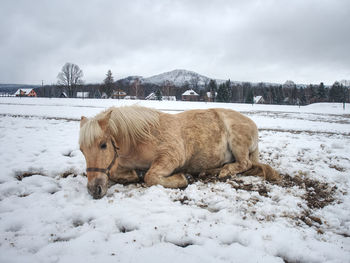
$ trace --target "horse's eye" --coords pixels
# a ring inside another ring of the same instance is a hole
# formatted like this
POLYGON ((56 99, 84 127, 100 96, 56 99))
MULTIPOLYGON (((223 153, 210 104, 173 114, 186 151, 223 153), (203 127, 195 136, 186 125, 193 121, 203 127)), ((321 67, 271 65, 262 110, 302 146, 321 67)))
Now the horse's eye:
POLYGON ((106 143, 102 143, 100 146, 101 149, 106 149, 107 148, 107 144, 106 143))

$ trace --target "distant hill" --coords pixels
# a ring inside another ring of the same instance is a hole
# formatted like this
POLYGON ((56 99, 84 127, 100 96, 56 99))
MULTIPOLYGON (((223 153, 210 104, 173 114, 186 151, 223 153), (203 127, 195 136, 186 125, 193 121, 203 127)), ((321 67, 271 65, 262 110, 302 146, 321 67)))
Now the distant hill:
MULTIPOLYGON (((176 86, 183 86, 186 82, 190 84, 196 81, 199 86, 203 86, 211 80, 207 77, 199 74, 195 72, 181 69, 177 69, 172 71, 152 76, 147 78, 143 78, 141 81, 145 83, 149 83, 159 85, 161 85, 168 81, 172 83, 176 86)), ((218 81, 222 82, 221 80, 218 81)))
MULTIPOLYGON (((175 70, 155 75, 150 77, 136 76, 130 76, 126 78, 120 79, 117 81, 125 85, 129 85, 133 83, 137 79, 139 79, 140 83, 157 85, 160 86, 164 85, 167 81, 171 83, 177 87, 181 87, 188 83, 191 87, 196 82, 199 87, 203 87, 209 83, 210 79, 215 79, 218 85, 226 81, 226 80, 211 78, 197 73, 193 71, 182 69, 175 69, 175 70)), ((272 83, 265 83, 263 84, 275 86, 282 84, 272 83)), ((232 81, 231 79, 231 83, 241 84, 244 82, 238 81, 232 81)), ((260 83, 251 83, 252 86, 256 86, 260 83)))
MULTIPOLYGON (((195 82, 197 86, 203 87, 207 83, 208 85, 210 78, 197 73, 192 71, 181 69, 177 69, 172 71, 163 73, 149 77, 135 76, 130 76, 126 78, 117 81, 126 84, 131 83, 138 79, 141 83, 148 84, 152 84, 160 86, 164 84, 165 82, 169 82, 175 86, 179 87, 183 86, 187 83, 192 86, 195 82)), ((225 80, 216 79, 217 83, 219 84, 225 81, 225 80)))

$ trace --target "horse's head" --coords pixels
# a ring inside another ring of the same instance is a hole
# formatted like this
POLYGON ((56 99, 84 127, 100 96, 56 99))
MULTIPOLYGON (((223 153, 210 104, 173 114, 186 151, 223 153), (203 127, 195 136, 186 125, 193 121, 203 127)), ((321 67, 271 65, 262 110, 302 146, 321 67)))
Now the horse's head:
POLYGON ((110 175, 116 171, 118 164, 117 144, 109 130, 109 123, 110 113, 105 115, 102 119, 88 119, 82 116, 80 123, 80 136, 79 140, 80 148, 86 160, 88 183, 87 185, 88 191, 95 199, 100 199, 105 195, 108 189, 108 182, 110 175))

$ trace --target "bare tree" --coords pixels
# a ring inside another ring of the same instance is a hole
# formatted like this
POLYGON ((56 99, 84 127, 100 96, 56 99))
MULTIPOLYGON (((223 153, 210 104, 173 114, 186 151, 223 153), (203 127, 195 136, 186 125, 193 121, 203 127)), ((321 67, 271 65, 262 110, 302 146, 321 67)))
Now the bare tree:
POLYGON ((57 83, 66 90, 68 97, 73 97, 76 89, 79 84, 80 86, 83 82, 82 79, 83 75, 83 71, 80 69, 78 65, 71 63, 66 63, 62 68, 61 72, 59 73, 57 77, 58 81, 57 83))

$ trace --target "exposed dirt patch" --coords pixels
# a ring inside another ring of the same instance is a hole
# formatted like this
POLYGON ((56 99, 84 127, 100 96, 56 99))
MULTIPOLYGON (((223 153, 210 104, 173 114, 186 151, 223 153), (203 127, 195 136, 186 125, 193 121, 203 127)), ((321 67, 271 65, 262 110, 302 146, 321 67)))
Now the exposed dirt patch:
POLYGON ((185 248, 194 244, 191 242, 168 242, 171 243, 176 246, 183 248, 185 248))
MULTIPOLYGON (((287 174, 281 174, 282 180, 277 182, 273 182, 263 181, 255 183, 248 183, 243 180, 241 176, 235 176, 230 178, 220 179, 217 176, 220 170, 218 170, 207 173, 202 173, 195 176, 187 174, 186 176, 189 180, 190 183, 199 181, 206 184, 209 183, 224 182, 229 184, 236 190, 254 191, 258 192, 260 196, 268 197, 272 185, 277 185, 286 188, 295 187, 305 190, 305 194, 302 198, 307 201, 307 206, 311 209, 318 209, 326 206, 335 201, 335 195, 337 188, 336 186, 332 186, 327 183, 317 181, 309 178, 305 175, 297 175, 293 177, 287 174)), ((181 200, 177 200, 183 203, 188 200, 186 196, 181 200)), ((306 218, 310 218, 307 214, 306 218)), ((310 219, 316 222, 319 220, 314 220, 310 219)))
POLYGON ((305 190, 306 194, 305 193, 304 198, 307 202, 308 207, 312 209, 317 208, 315 209, 322 208, 335 201, 334 195, 337 189, 337 186, 330 186, 329 184, 321 182, 308 178, 305 176, 295 175, 297 176, 292 177, 286 174, 282 176, 283 180, 277 184, 283 187, 291 187, 296 186, 300 188, 305 190))
POLYGON ((21 171, 17 171, 19 172, 16 172, 15 177, 18 181, 22 181, 24 179, 22 178, 29 177, 35 175, 39 175, 44 176, 44 174, 38 171, 29 171, 25 172, 21 171))
MULTIPOLYGON (((69 171, 65 171, 64 173, 60 174, 60 177, 65 178, 66 178, 71 175, 74 177, 78 176, 77 175, 77 173, 71 170, 67 170, 69 171)), ((83 177, 85 174, 86 173, 83 173, 83 177)))

